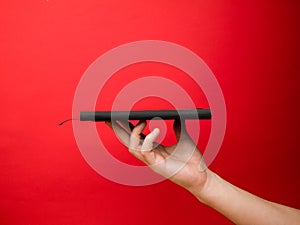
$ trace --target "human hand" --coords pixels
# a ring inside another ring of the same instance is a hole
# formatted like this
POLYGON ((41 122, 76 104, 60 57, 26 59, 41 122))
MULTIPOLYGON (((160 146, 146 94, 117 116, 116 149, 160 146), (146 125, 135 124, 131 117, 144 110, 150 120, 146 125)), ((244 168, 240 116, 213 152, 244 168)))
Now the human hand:
POLYGON ((131 153, 137 158, 146 164, 157 173, 169 179, 175 183, 193 192, 195 188, 199 191, 205 185, 207 178, 207 168, 202 156, 194 143, 190 137, 186 129, 185 123, 175 120, 173 126, 177 141, 177 143, 171 146, 164 146, 155 142, 160 132, 158 128, 156 128, 146 136, 142 133, 146 126, 146 122, 139 122, 135 127, 129 122, 129 127, 123 122, 118 121, 106 122, 107 125, 114 129, 115 133, 119 138, 128 148, 130 153, 131 153))
POLYGON ((156 128, 146 136, 142 132, 146 126, 146 122, 139 122, 135 127, 130 123, 126 126, 127 123, 115 122, 106 122, 106 124, 113 128, 116 134, 125 145, 128 146, 130 152, 136 157, 145 163, 157 173, 167 178, 191 192, 200 201, 216 210, 236 224, 263 224, 299 224, 300 218, 299 210, 264 200, 229 183, 207 168, 202 156, 186 130, 185 124, 178 121, 174 121, 174 130, 177 140, 176 144, 167 147, 157 143, 155 141, 159 134, 159 129, 156 128))

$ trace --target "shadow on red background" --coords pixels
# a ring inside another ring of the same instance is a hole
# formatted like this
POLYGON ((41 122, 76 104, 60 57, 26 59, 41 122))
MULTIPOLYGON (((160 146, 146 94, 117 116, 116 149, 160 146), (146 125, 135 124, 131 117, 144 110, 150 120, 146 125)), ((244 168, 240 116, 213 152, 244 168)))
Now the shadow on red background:
MULTIPOLYGON (((74 1, 66 0, 24 1, 6 0, 0 2, 0 82, 1 110, 0 143, 1 187, 0 224, 131 224, 231 224, 225 218, 201 204, 187 192, 168 181, 145 187, 129 187, 113 183, 103 178, 90 168, 81 156, 74 139, 71 123, 61 127, 56 126, 60 121, 70 117, 74 92, 83 73, 96 58, 112 48, 132 41, 154 39, 174 42, 190 49, 199 55, 212 69, 222 88, 227 107, 228 119, 226 136, 220 152, 210 168, 232 183, 267 199, 300 208, 299 153, 299 73, 299 3, 295 1, 199 1, 74 1)), ((134 161, 121 144, 115 141, 113 145, 123 160, 134 161)), ((97 129, 110 132, 103 124, 99 124, 97 129)), ((191 81, 185 80, 180 85, 189 87, 191 81)), ((126 83, 126 72, 118 85, 126 83)), ((197 99, 197 93, 193 91, 191 98, 197 99)), ((145 71, 140 76, 149 75, 150 71, 145 71)))

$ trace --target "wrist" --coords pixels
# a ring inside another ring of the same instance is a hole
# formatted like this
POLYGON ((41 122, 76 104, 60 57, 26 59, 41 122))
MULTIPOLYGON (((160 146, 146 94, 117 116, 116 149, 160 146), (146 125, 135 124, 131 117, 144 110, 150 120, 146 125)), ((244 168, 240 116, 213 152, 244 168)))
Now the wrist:
POLYGON ((215 185, 217 182, 218 184, 221 179, 219 176, 207 168, 203 173, 205 173, 205 178, 206 176, 205 182, 204 182, 200 185, 197 184, 193 186, 188 189, 199 201, 205 204, 208 204, 210 198, 214 196, 214 192, 216 187, 215 185))

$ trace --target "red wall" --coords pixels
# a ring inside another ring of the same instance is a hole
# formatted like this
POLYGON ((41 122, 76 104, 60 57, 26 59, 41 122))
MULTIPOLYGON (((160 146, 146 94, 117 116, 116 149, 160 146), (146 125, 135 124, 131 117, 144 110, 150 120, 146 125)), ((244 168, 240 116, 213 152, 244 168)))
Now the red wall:
MULTIPOLYGON (((225 218, 200 203, 186 191, 167 181, 154 185, 143 187, 124 186, 104 179, 88 166, 79 151, 74 138, 71 123, 58 127, 59 122, 71 116, 73 96, 77 85, 85 70, 94 60, 107 51, 119 45, 138 40, 158 39, 177 43, 190 49, 200 56, 213 71, 223 91, 227 107, 227 129, 222 148, 210 168, 229 181, 267 199, 300 208, 299 131, 299 70, 299 1, 142 1, 52 0, 26 1, 6 0, 0 2, 0 94, 1 98, 0 137, 0 191, 0 224, 62 225, 67 224, 131 224, 231 224, 225 218)), ((148 67, 139 66, 125 69, 114 81, 116 85, 107 86, 103 95, 106 99, 106 104, 111 104, 108 92, 126 85, 128 73, 134 72, 140 76, 166 73, 168 68, 158 64, 148 67)), ((105 139, 113 154, 120 159, 133 164, 137 162, 113 136, 105 139)), ((148 106, 160 100, 147 98, 139 107, 148 106)), ((98 131, 113 135, 103 124, 97 124, 98 131)), ((175 81, 188 88, 190 84, 188 79, 181 81, 174 77, 175 81)), ((197 99, 197 93, 191 93, 193 99, 197 99)))

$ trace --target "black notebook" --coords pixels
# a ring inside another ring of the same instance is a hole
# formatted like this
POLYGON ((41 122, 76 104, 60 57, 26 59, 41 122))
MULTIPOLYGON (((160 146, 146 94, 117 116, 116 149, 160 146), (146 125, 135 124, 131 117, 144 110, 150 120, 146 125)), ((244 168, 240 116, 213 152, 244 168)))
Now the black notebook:
POLYGON ((208 109, 196 108, 198 109, 191 109, 169 110, 144 110, 122 111, 90 111, 80 112, 80 121, 100 121, 121 120, 143 120, 160 119, 164 120, 183 119, 197 119, 195 120, 202 119, 211 119, 211 111, 208 109))

